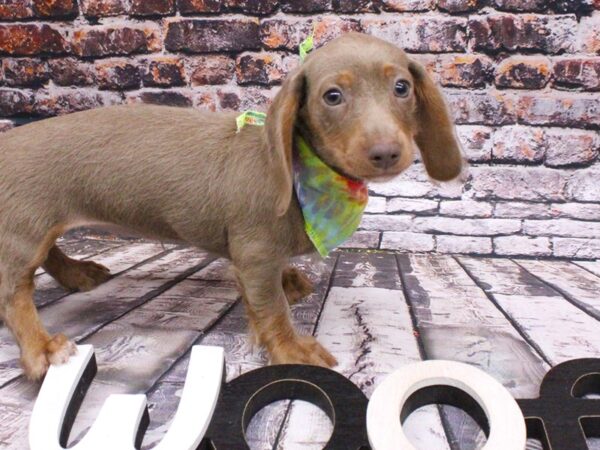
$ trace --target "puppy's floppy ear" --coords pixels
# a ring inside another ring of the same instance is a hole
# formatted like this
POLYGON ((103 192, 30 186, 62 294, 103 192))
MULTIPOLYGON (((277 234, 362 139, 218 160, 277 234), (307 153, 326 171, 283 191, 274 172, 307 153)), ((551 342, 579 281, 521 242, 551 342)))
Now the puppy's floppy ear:
POLYGON ((278 217, 284 215, 288 209, 291 201, 293 189, 292 180, 292 158, 294 129, 304 90, 305 77, 302 68, 298 68, 287 77, 280 90, 276 96, 267 113, 266 128, 268 146, 275 163, 276 175, 280 181, 279 191, 277 197, 276 209, 278 217))
POLYGON ((441 92, 427 73, 424 67, 413 61, 409 61, 409 68, 414 80, 414 86, 417 103, 417 112, 416 112, 418 131, 415 138, 428 174, 435 180, 447 181, 457 177, 461 173, 463 161, 459 143, 455 135, 454 126, 441 92))

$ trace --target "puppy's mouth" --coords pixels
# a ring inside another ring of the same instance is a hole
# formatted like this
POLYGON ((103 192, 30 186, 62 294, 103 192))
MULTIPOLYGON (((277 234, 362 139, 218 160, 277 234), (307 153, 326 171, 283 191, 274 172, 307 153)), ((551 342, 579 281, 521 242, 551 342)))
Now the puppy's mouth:
POLYGON ((371 171, 367 172, 358 170, 347 170, 341 169, 337 167, 332 167, 336 172, 345 177, 352 180, 357 181, 368 182, 381 183, 389 181, 395 178, 401 174, 405 169, 403 168, 391 169, 383 171, 377 171, 375 174, 371 171))
POLYGON ((373 183, 384 183, 392 180, 402 173, 400 172, 396 173, 394 173, 375 176, 368 178, 364 179, 367 181, 373 183))
POLYGON ((406 170, 405 164, 399 163, 393 166, 385 169, 375 169, 369 164, 359 164, 352 165, 350 164, 344 164, 344 166, 332 164, 330 166, 333 170, 347 178, 357 181, 370 182, 381 182, 388 181, 396 177, 406 170))
POLYGON ((368 182, 381 183, 389 181, 395 178, 404 172, 406 168, 400 165, 397 167, 393 167, 386 170, 379 170, 374 173, 370 173, 360 178, 368 182))
POLYGON ((343 161, 339 164, 328 161, 320 155, 318 156, 335 172, 342 176, 351 180, 362 182, 374 182, 376 183, 389 181, 401 174, 407 168, 400 162, 391 167, 384 169, 375 169, 367 162, 366 167, 360 164, 355 167, 353 165, 343 161))

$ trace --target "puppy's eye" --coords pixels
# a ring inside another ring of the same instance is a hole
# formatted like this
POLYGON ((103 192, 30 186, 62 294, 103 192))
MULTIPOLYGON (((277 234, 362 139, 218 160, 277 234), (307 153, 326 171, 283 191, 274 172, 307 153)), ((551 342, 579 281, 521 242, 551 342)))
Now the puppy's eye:
POLYGON ((342 103, 343 99, 343 96, 340 90, 336 89, 329 89, 323 96, 324 102, 331 106, 336 106, 342 103))
POLYGON ((410 84, 406 81, 402 80, 398 80, 395 84, 394 91, 396 96, 401 97, 407 97, 410 91, 410 84))

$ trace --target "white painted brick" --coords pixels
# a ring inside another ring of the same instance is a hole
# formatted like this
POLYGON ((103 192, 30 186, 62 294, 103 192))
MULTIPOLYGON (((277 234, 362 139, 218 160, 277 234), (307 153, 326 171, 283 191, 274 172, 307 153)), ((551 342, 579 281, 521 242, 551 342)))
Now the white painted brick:
POLYGON ((434 239, 432 235, 408 232, 384 232, 382 237, 381 248, 391 250, 399 250, 419 252, 432 252, 435 246, 434 239))
POLYGON ((461 125, 456 127, 457 136, 462 145, 463 152, 469 161, 474 162, 487 162, 491 160, 492 150, 492 128, 483 126, 461 125))
POLYGON ((498 128, 493 134, 492 143, 492 156, 495 161, 518 163, 539 163, 543 161, 548 167, 559 167, 574 164, 589 164, 596 159, 600 145, 600 138, 596 131, 559 128, 545 128, 517 125, 498 128))
POLYGON ((515 255, 544 256, 548 256, 552 254, 550 239, 545 237, 535 237, 535 238, 523 236, 503 236, 503 237, 494 237, 494 253, 498 255, 502 255, 506 256, 515 255))
POLYGON ((546 151, 543 129, 539 128, 520 126, 508 126, 500 128, 494 132, 492 150, 493 159, 497 161, 503 161, 519 163, 526 162, 542 162, 546 151))
POLYGON ((590 17, 582 17, 578 31, 576 49, 583 53, 589 53, 591 54, 600 52, 600 11, 594 11, 590 17))
POLYGON ((388 199, 387 210, 388 213, 400 212, 419 213, 436 213, 438 208, 438 202, 434 200, 424 199, 395 198, 394 198, 388 199))
POLYGON ((434 186, 430 182, 424 181, 418 181, 407 179, 402 175, 390 181, 383 183, 369 183, 369 191, 377 195, 392 196, 417 197, 423 197, 434 192, 434 186))
POLYGON ((387 201, 385 197, 380 197, 370 196, 365 210, 366 213, 386 213, 386 205, 387 201))
POLYGON ((341 245, 340 244, 340 248, 377 248, 379 244, 380 237, 380 233, 375 231, 358 231, 353 234, 353 236, 341 245))
POLYGON ((563 204, 552 204, 550 210, 553 216, 558 217, 564 217, 587 220, 600 220, 600 204, 580 203, 565 203, 563 204))
POLYGON ((554 169, 526 167, 472 167, 470 171, 471 175, 469 194, 476 198, 492 198, 508 200, 529 200, 538 201, 553 200, 564 200, 564 191, 566 180, 563 172, 554 169))
POLYGON ((600 167, 596 166, 589 169, 582 169, 575 171, 568 181, 567 188, 566 187, 567 196, 571 199, 582 201, 593 201, 600 202, 600 186, 599 182, 600 178, 600 167))
POLYGON ((408 168, 405 172, 392 180, 384 183, 379 183, 373 182, 369 184, 369 189, 373 194, 387 196, 416 197, 427 197, 438 196, 446 198, 460 198, 463 190, 463 185, 459 180, 444 183, 440 183, 429 178, 422 163, 415 163, 408 168))
POLYGON ((571 129, 553 128, 545 131, 547 146, 545 165, 556 167, 573 164, 588 164, 594 161, 597 157, 600 146, 600 134, 596 131, 571 129))
POLYGON ((409 215, 391 215, 376 214, 372 215, 364 215, 360 225, 360 229, 374 231, 408 231, 411 227, 413 218, 409 215))
POLYGON ((503 125, 516 123, 517 119, 514 100, 515 98, 512 94, 500 91, 487 91, 459 89, 445 89, 445 96, 456 124, 470 124, 503 125))
POLYGON ((488 237, 458 236, 450 236, 438 235, 436 237, 437 245, 436 250, 440 253, 455 253, 478 254, 492 254, 492 239, 488 237))
MULTIPOLYGON (((432 179, 432 181, 434 188, 430 196, 434 196, 443 198, 454 199, 460 199, 464 191, 465 186, 463 182, 458 179, 440 183, 432 179)), ((469 170, 467 167, 467 171, 469 170)))
POLYGON ((563 238, 557 238, 553 238, 554 255, 559 257, 580 258, 600 258, 600 239, 563 238))
POLYGON ((445 233, 460 235, 491 236, 501 234, 507 234, 519 232, 521 229, 521 221, 510 219, 465 219, 442 217, 418 217, 414 219, 412 230, 422 232, 445 233))
POLYGON ((550 218, 550 208, 548 204, 540 203, 509 202, 508 202, 498 202, 495 206, 494 213, 494 217, 503 218, 550 218))
POLYGON ((466 217, 481 217, 483 218, 492 216, 493 205, 489 203, 469 200, 462 200, 454 201, 449 200, 440 202, 440 213, 445 216, 466 217))
POLYGON ((394 14, 392 15, 383 15, 374 17, 366 16, 361 20, 361 25, 364 32, 391 42, 408 51, 425 52, 425 51, 436 52, 458 50, 462 51, 466 46, 466 37, 464 31, 467 22, 466 18, 457 18, 440 15, 436 16, 426 15, 394 14))
POLYGON ((523 232, 528 235, 541 236, 579 237, 586 238, 600 238, 600 222, 590 222, 567 219, 555 219, 551 220, 525 220, 523 226, 523 232))
POLYGON ((591 93, 583 93, 548 91, 531 91, 520 95, 518 108, 519 122, 527 124, 545 126, 552 125, 577 128, 583 126, 600 123, 600 111, 598 107, 597 94, 591 93))

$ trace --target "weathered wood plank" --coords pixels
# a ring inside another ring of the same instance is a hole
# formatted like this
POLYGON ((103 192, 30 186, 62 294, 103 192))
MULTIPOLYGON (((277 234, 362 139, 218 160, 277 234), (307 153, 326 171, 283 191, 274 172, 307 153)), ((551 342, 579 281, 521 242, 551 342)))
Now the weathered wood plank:
MULTIPOLYGON (((237 295, 214 286, 213 283, 196 280, 183 280, 107 325, 82 342, 94 345, 99 371, 88 392, 75 422, 72 434, 73 442, 81 438, 94 420, 108 395, 115 393, 145 393, 178 358, 183 353, 187 351, 203 330, 209 327, 236 301, 237 295)), ((26 429, 24 420, 28 419, 34 398, 29 397, 30 387, 28 382, 21 379, 2 390, 2 399, 11 398, 13 407, 20 400, 22 410, 26 411, 21 420, 14 422, 12 427, 5 427, 2 432, 10 435, 11 445, 15 448, 24 448, 27 438, 26 429)), ((187 255, 189 262, 194 262, 194 267, 211 260, 208 256, 196 252, 187 255)), ((186 267, 185 261, 176 260, 181 266, 186 267)))
POLYGON ((552 365, 571 359, 583 357, 600 357, 600 322, 569 302, 558 292, 549 286, 533 295, 524 288, 510 291, 505 288, 511 279, 518 279, 525 287, 530 279, 533 284, 537 279, 519 265, 509 260, 460 258, 461 263, 484 287, 532 344, 538 349, 552 365))
POLYGON ((526 289, 511 292, 502 287, 511 278, 520 277, 525 284, 528 278, 532 281, 536 279, 520 266, 510 260, 486 260, 461 258, 461 261, 470 273, 482 284, 531 343, 541 351, 552 365, 575 358, 596 358, 600 356, 600 322, 569 302, 561 295, 549 286, 537 295, 527 295, 526 289), (497 286, 493 281, 494 277, 499 280, 497 286), (504 267, 502 271, 497 270, 500 266, 504 267))
MULTIPOLYGON (((343 253, 332 276, 332 262, 318 269, 320 294, 293 308, 295 321, 303 332, 312 333, 330 282, 333 286, 315 334, 341 360, 341 368, 369 394, 379 378, 395 368, 379 369, 381 364, 404 365, 410 358, 396 356, 397 351, 407 352, 411 344, 393 337, 399 332, 413 335, 412 323, 405 321, 405 312, 390 308, 390 303, 403 304, 401 289, 405 288, 428 357, 455 359, 478 365, 505 384, 516 397, 536 396, 540 378, 549 369, 543 358, 552 364, 579 356, 600 356, 600 322, 565 300, 560 291, 585 302, 592 300, 593 281, 599 287, 600 262, 561 262, 572 267, 577 279, 585 272, 586 283, 548 284, 515 263, 504 259, 458 258, 459 266, 451 257, 399 256, 405 283, 400 282, 393 256, 380 253, 343 253)), ((72 310, 62 305, 55 314, 74 313, 51 324, 79 332, 78 321, 87 319, 86 301, 94 302, 93 315, 105 304, 122 312, 100 322, 109 323, 81 336, 97 347, 100 372, 78 416, 73 436, 82 435, 108 392, 148 392, 151 409, 151 427, 143 446, 148 449, 163 436, 175 411, 187 368, 187 352, 194 342, 227 347, 228 379, 266 363, 266 354, 252 350, 248 343, 243 306, 235 301, 237 292, 224 260, 218 260, 182 280, 191 271, 170 272, 165 265, 157 272, 140 273, 135 270, 151 264, 160 251, 139 267, 133 265, 146 259, 130 256, 129 272, 116 277, 108 283, 124 278, 130 281, 113 284, 117 294, 113 300, 90 299, 73 294, 55 303, 76 302, 72 310), (146 296, 139 288, 147 285, 152 295, 146 296), (134 307, 140 297, 146 300, 134 307), (163 284, 153 284, 159 277, 163 284), (125 284, 130 284, 129 296, 125 284)), ((325 414, 300 402, 282 401, 260 411, 251 424, 248 437, 253 449, 289 449, 321 448, 331 429, 325 414)), ((0 448, 26 449, 24 438, 31 406, 37 392, 37 386, 19 379, 0 389, 0 448)), ((472 422, 459 413, 442 408, 454 450, 474 448, 483 442, 472 422)), ((409 433, 446 442, 442 427, 433 430, 423 423, 423 410, 411 415, 405 425, 409 433)), ((425 444, 412 437, 418 448, 449 448, 425 444)), ((117 256, 106 264, 114 270, 123 258, 117 256)), ((600 439, 589 440, 591 450, 600 450, 600 439)), ((0 364, 0 380, 12 367, 0 364)), ((84 247, 77 248, 77 239, 68 242, 85 257, 84 247)), ((3 332, 0 328, 0 361, 3 354, 3 332)), ((305 269, 316 262, 302 259, 305 269)), ((527 449, 542 449, 529 441, 527 449)), ((433 406, 430 415, 440 417, 433 406)), ((173 265, 185 264, 175 257, 173 265)), ((15 365, 14 377, 21 372, 15 365)), ((99 254, 94 260, 103 263, 99 254)))
POLYGON ((57 240, 57 244, 61 250, 71 257, 75 257, 79 259, 88 258, 95 255, 100 254, 107 250, 127 244, 129 242, 118 239, 110 240, 105 239, 83 238, 77 239, 61 239, 57 240))
MULTIPOLYGON (((109 322, 142 304, 174 285, 181 277, 185 278, 188 273, 193 273, 206 262, 208 256, 193 249, 175 250, 112 279, 90 292, 76 292, 60 299, 40 310, 41 319, 51 333, 63 332, 72 339, 78 341, 88 336, 109 322)), ((18 349, 7 329, 3 327, 0 331, 0 387, 19 374, 18 363, 18 349)))
MULTIPOLYGON (((431 359, 444 359, 465 362, 476 366, 493 376, 508 388, 515 397, 536 396, 540 381, 549 367, 514 328, 510 322, 452 257, 415 256, 399 255, 398 259, 406 292, 416 319, 427 357, 431 359)), ((454 409, 443 408, 445 419, 449 425, 453 443, 456 448, 476 448, 483 443, 484 435, 468 416, 454 409)))
POLYGON ((515 386, 508 386, 512 393, 518 395, 536 394, 539 383, 549 367, 535 350, 527 343, 501 311, 490 301, 486 295, 452 257, 442 256, 438 257, 415 255, 411 256, 399 255, 398 258, 406 288, 422 336, 424 347, 428 357, 432 359, 450 359, 475 365, 497 378, 501 383, 510 384, 515 380, 522 380, 515 386))
MULTIPOLYGON (((250 344, 247 333, 247 324, 243 306, 240 301, 212 329, 199 339, 198 343, 204 345, 217 345, 225 348, 227 380, 232 379, 247 371, 267 365, 267 355, 250 344)), ((179 360, 148 394, 149 399, 151 422, 142 447, 149 448, 162 437, 172 419, 177 399, 170 394, 180 392, 189 361, 189 353, 179 360)), ((315 322, 327 292, 333 268, 337 257, 331 257, 323 261, 308 257, 294 259, 294 264, 311 278, 315 286, 315 292, 292 307, 292 316, 299 332, 313 333, 315 322)), ((248 431, 247 437, 252 449, 271 450, 282 423, 283 417, 289 402, 285 401, 264 409, 255 416, 248 431)), ((228 262, 219 260, 190 278, 215 281, 234 291, 236 289, 228 270, 228 262)))
POLYGON ((374 287, 399 290, 402 289, 397 266, 395 259, 387 253, 377 253, 373 252, 365 253, 355 253, 343 252, 338 262, 338 266, 335 272, 332 285, 340 287, 374 287))
MULTIPOLYGON (((106 266, 110 269, 113 276, 116 276, 133 267, 174 248, 172 245, 166 247, 160 244, 152 243, 143 243, 139 244, 132 244, 110 248, 100 254, 94 255, 93 261, 106 266)), ((63 288, 48 274, 43 273, 35 278, 36 290, 34 295, 35 303, 38 308, 42 307, 59 299, 70 293, 63 288)), ((87 259, 85 255, 80 259, 87 259)))
MULTIPOLYGON (((527 339, 553 365, 575 358, 600 356, 600 322, 596 320, 568 301, 553 288, 544 284, 521 266, 509 260, 499 259, 459 258, 462 264, 506 313, 527 339), (527 285, 536 286, 528 291, 527 285), (511 279, 514 284, 511 288, 511 279)), ((600 439, 589 439, 588 444, 591 450, 600 450, 600 439)), ((536 394, 522 397, 536 397, 536 394)))
POLYGON ((600 283, 600 279, 595 275, 589 272, 583 268, 566 261, 530 260, 515 260, 516 263, 523 267, 533 275, 549 285, 560 293, 571 302, 591 315, 600 321, 600 297, 599 293, 600 283))
MULTIPOLYGON (((325 304, 316 334, 319 339, 338 359, 339 364, 335 369, 346 376, 361 388, 369 396, 377 384, 387 375, 404 364, 421 361, 421 357, 407 305, 401 287, 397 264, 393 255, 372 253, 359 255, 345 253, 340 256, 332 287, 325 304)), ((321 449, 329 438, 332 428, 324 413, 304 402, 292 402, 292 407, 281 434, 277 449, 321 449)), ((433 405, 416 411, 405 423, 404 428, 417 448, 443 449, 449 447, 438 411, 433 405)))
POLYGON ((600 277, 600 261, 574 261, 573 263, 579 266, 584 268, 590 272, 600 277))

